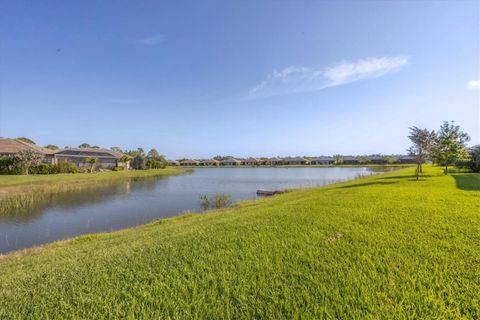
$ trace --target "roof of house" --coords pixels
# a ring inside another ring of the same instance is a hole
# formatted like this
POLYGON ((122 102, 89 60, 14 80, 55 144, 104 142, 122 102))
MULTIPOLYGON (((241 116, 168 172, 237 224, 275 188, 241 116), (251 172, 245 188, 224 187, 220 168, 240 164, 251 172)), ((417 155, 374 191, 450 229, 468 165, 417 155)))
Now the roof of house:
POLYGON ((182 163, 199 163, 201 162, 196 160, 190 159, 186 159, 179 162, 182 163))
POLYGON ((311 158, 310 161, 334 161, 334 158, 333 157, 321 156, 323 157, 319 157, 311 158))
POLYGON ((356 157, 350 156, 344 156, 342 157, 344 162, 345 160, 349 161, 353 161, 356 160, 356 161, 360 160, 356 157))
POLYGON ((251 157, 248 158, 243 160, 245 162, 258 162, 259 160, 255 158, 251 157))
POLYGON ((222 160, 221 163, 232 163, 230 162, 240 163, 241 161, 237 159, 233 158, 229 158, 229 159, 222 160))
POLYGON ((25 150, 33 150, 37 152, 41 153, 45 155, 55 153, 55 150, 53 150, 37 146, 20 140, 14 139, 4 138, 0 138, 0 154, 13 154, 25 150))
POLYGON ((302 157, 291 157, 293 158, 288 158, 285 160, 289 161, 293 161, 297 162, 302 161, 308 161, 308 160, 302 157))
POLYGON ((117 158, 115 159, 121 158, 124 154, 109 149, 97 148, 67 148, 59 151, 55 153, 57 155, 75 157, 88 157, 109 158, 117 158))
POLYGON ((280 161, 284 160, 278 157, 271 157, 273 158, 269 158, 266 160, 270 162, 275 161, 280 161))
POLYGON ((375 155, 371 156, 366 157, 370 160, 385 160, 385 157, 383 156, 378 155, 375 155))
POLYGON ((205 163, 213 163, 211 162, 215 163, 219 163, 220 161, 213 159, 206 159, 208 160, 203 160, 200 162, 205 163))

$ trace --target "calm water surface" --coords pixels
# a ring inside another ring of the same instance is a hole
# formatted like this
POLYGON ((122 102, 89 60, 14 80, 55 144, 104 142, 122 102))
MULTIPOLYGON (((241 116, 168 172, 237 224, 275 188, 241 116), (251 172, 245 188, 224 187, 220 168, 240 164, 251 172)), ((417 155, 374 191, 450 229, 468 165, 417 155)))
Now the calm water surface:
POLYGON ((199 196, 203 194, 211 195, 221 193, 231 195, 234 201, 257 198, 256 189, 283 189, 319 186, 352 179, 360 175, 369 175, 386 171, 385 169, 356 167, 354 168, 199 168, 187 175, 151 179, 123 181, 110 185, 80 191, 64 193, 54 196, 48 201, 31 210, 14 212, 6 216, 0 216, 0 253, 6 252, 84 234, 115 230, 146 223, 158 219, 177 215, 187 211, 200 211, 199 196))

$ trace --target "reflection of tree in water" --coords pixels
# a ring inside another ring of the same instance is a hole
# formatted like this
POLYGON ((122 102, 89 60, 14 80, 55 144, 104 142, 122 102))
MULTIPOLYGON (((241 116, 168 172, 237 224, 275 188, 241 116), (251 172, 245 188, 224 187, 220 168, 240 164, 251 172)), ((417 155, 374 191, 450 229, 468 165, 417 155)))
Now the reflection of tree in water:
POLYGON ((107 201, 119 195, 127 195, 136 190, 151 189, 158 183, 159 179, 154 177, 140 178, 97 184, 92 184, 91 186, 77 190, 70 190, 39 197, 42 198, 33 206, 29 206, 12 210, 11 212, 0 215, 0 223, 19 222, 26 222, 35 220, 42 215, 47 208, 54 208, 72 209, 107 201))

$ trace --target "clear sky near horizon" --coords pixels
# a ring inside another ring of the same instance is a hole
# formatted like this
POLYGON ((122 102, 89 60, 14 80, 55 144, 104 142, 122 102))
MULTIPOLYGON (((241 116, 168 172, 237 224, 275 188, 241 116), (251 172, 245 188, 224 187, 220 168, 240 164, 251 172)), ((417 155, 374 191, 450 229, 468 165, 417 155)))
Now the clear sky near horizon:
POLYGON ((42 145, 76 146, 83 142, 106 147, 117 146, 127 149, 155 147, 169 158, 205 158, 217 155, 250 156, 404 153, 408 145, 408 128, 411 124, 437 130, 443 120, 453 120, 469 133, 474 145, 480 142, 480 1, 88 1, 0 1, 0 137, 27 136, 42 145))

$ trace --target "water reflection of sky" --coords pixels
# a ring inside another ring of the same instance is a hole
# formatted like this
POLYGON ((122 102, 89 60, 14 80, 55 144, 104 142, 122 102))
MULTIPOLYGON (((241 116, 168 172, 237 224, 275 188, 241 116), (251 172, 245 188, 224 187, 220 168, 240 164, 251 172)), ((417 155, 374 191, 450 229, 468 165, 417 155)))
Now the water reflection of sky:
POLYGON ((195 169, 192 174, 158 179, 148 179, 123 181, 103 186, 97 186, 80 191, 68 192, 53 196, 47 201, 32 209, 17 211, 5 216, 0 216, 0 253, 88 233, 116 230, 141 224, 187 211, 200 211, 199 196, 203 194, 211 195, 221 193, 231 195, 234 201, 256 198, 256 189, 282 189, 312 187, 353 179, 361 175, 375 174, 383 170, 359 167, 351 168, 203 168, 195 169))

